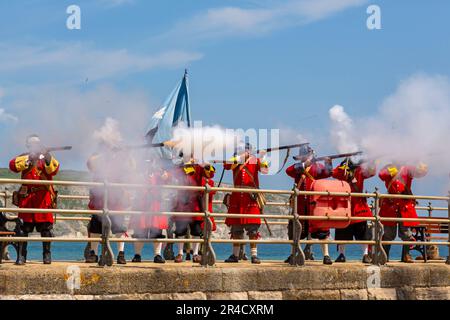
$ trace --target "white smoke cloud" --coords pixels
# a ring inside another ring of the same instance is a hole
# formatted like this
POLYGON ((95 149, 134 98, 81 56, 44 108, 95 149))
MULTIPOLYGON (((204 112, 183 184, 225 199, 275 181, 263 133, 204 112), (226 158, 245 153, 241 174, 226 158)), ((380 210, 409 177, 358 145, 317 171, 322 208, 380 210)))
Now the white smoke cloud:
POLYGON ((369 157, 380 159, 384 162, 397 161, 412 164, 422 161, 428 164, 430 168, 430 175, 438 176, 447 175, 450 171, 450 149, 447 144, 450 136, 450 80, 446 76, 420 74, 412 76, 401 83, 395 92, 384 100, 375 115, 355 121, 348 117, 342 107, 336 106, 330 110, 330 117, 332 121, 332 142, 339 151, 351 151, 359 145, 369 157))
POLYGON ((183 125, 181 125, 175 128, 173 134, 173 141, 177 141, 176 149, 183 152, 185 160, 189 160, 192 153, 193 157, 200 161, 217 160, 221 160, 233 153, 234 150, 238 142, 241 141, 241 137, 232 130, 227 130, 217 125, 211 126, 202 126, 202 123, 199 121, 194 123, 194 127, 189 128, 183 125))
POLYGON ((94 131, 93 136, 96 141, 101 144, 105 144, 110 147, 119 147, 123 142, 123 138, 121 133, 119 129, 119 123, 117 120, 108 117, 105 121, 104 125, 99 129, 94 131))
MULTIPOLYGON (((0 148, 0 157, 3 162, 24 151, 24 142, 27 135, 34 133, 38 134, 45 145, 49 146, 72 145, 73 151, 56 153, 56 157, 60 160, 63 169, 86 169, 85 163, 90 154, 97 149, 98 140, 94 139, 94 132, 100 129, 108 117, 117 120, 120 125, 122 139, 131 145, 143 143, 144 128, 151 116, 153 107, 149 97, 141 91, 127 90, 126 92, 111 86, 99 86, 87 89, 82 89, 52 86, 17 87, 8 94, 13 98, 6 106, 20 116, 20 121, 13 126, 6 126, 2 128, 2 133, 9 137, 8 148, 0 148)), ((106 122, 111 124, 111 120, 106 122)))
POLYGON ((336 148, 340 153, 355 152, 359 149, 358 145, 356 141, 356 134, 353 123, 352 119, 346 114, 343 107, 339 105, 336 105, 329 110, 329 115, 331 122, 331 137, 332 141, 336 148))

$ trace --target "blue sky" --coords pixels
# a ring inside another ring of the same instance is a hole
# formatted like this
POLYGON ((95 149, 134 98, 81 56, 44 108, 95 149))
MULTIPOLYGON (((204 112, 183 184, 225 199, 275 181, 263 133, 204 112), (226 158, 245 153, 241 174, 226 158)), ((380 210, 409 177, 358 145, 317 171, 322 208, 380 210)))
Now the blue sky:
MULTIPOLYGON (((335 148, 328 143, 328 110, 335 104, 343 105, 350 116, 360 118, 376 115, 385 98, 395 92, 401 82, 416 74, 450 77, 449 2, 436 0, 426 1, 303 0, 181 1, 103 0, 81 1, 13 1, 1 0, 0 5, 0 118, 0 133, 3 137, 0 149, 0 161, 6 166, 7 160, 22 149, 23 136, 35 131, 55 143, 76 143, 108 116, 125 117, 124 130, 135 136, 143 130, 150 115, 165 99, 187 67, 190 74, 192 115, 205 123, 234 128, 290 128, 299 132, 321 148, 318 153, 336 152, 335 148), (368 30, 366 26, 366 9, 372 3, 381 7, 382 30, 368 30), (81 30, 67 30, 66 25, 66 7, 74 3, 81 7, 81 30)), ((80 168, 84 166, 83 156, 62 156, 67 168, 80 168)), ((266 180, 268 185, 290 186, 289 180, 282 176, 266 180)), ((418 186, 418 192, 442 191, 447 181, 442 177, 437 188, 431 189, 418 186)))

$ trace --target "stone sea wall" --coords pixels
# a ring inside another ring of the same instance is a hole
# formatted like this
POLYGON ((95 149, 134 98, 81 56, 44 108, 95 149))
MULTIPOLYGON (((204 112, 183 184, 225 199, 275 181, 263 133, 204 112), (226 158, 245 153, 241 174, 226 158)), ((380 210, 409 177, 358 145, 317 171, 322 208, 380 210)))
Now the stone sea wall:
POLYGON ((37 263, 30 264, 24 267, 19 267, 9 264, 0 265, 0 299, 161 299, 166 300, 177 299, 221 299, 225 300, 240 299, 258 300, 263 299, 307 300, 311 299, 342 300, 354 299, 359 300, 394 300, 401 299, 409 300, 450 299, 450 266, 443 263, 409 264, 392 263, 379 269, 372 269, 360 263, 351 263, 329 266, 324 266, 319 263, 310 263, 303 267, 293 267, 277 263, 266 263, 256 266, 245 263, 233 266, 222 264, 206 269, 190 263, 176 264, 170 263, 162 266, 146 263, 104 268, 83 264, 57 263, 47 266, 37 263), (373 275, 379 277, 374 282, 373 275))

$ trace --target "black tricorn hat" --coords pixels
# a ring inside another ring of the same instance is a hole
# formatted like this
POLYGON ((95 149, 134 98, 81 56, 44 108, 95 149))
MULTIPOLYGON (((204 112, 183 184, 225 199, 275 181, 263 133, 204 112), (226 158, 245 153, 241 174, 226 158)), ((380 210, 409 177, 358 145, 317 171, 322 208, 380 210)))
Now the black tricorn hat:
POLYGON ((310 147, 309 143, 307 143, 299 147, 299 153, 298 155, 293 157, 294 160, 301 160, 307 157, 314 155, 314 150, 310 147))

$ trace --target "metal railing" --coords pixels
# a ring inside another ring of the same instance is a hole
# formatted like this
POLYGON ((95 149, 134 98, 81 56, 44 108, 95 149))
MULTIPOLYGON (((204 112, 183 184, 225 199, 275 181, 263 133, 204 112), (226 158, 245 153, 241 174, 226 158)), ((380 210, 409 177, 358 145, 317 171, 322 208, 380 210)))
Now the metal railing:
MULTIPOLYGON (((94 214, 102 216, 103 223, 102 238, 70 238, 14 237, 0 238, 0 242, 25 242, 29 241, 74 242, 102 242, 102 260, 99 265, 112 265, 114 256, 110 246, 110 242, 149 242, 172 243, 186 242, 203 244, 202 260, 201 264, 206 267, 214 265, 216 258, 212 243, 222 243, 245 244, 249 243, 266 244, 288 244, 292 246, 292 258, 290 264, 297 265, 305 265, 305 256, 300 244, 365 244, 374 246, 373 258, 372 263, 378 265, 386 264, 387 257, 382 245, 421 245, 425 246, 436 245, 443 245, 448 247, 450 252, 450 233, 447 241, 383 241, 383 222, 414 222, 450 224, 450 196, 396 195, 382 194, 377 191, 373 193, 324 192, 314 191, 258 189, 223 187, 212 187, 208 185, 204 187, 169 185, 160 186, 141 184, 97 182, 63 181, 45 181, 10 179, 0 179, 0 184, 17 184, 98 187, 103 188, 104 196, 103 210, 69 209, 30 209, 11 207, 6 206, 9 192, 0 193, 0 197, 5 198, 5 207, 2 212, 25 213, 51 213, 59 215, 90 215, 94 214), (125 210, 108 210, 108 191, 113 188, 151 189, 155 188, 175 190, 203 192, 203 212, 158 212, 157 215, 190 217, 195 216, 204 217, 203 239, 110 239, 111 227, 110 215, 136 215, 147 214, 147 211, 125 210), (271 223, 285 225, 289 219, 293 221, 293 240, 271 239, 267 240, 225 239, 212 239, 212 225, 211 218, 246 218, 248 214, 213 213, 208 210, 210 192, 228 192, 273 194, 293 196, 293 204, 285 202, 269 202, 267 206, 290 206, 292 211, 290 215, 264 213, 261 217, 270 220, 283 220, 271 223), (313 196, 374 198, 373 210, 374 217, 304 216, 297 213, 297 199, 299 195, 313 196), (332 221, 373 221, 375 232, 374 239, 365 241, 361 240, 342 241, 329 239, 321 240, 301 240, 300 236, 302 232, 301 220, 332 221), (401 218, 379 217, 380 199, 403 199, 443 201, 447 201, 447 208, 430 206, 426 207, 416 207, 420 210, 426 210, 430 213, 428 217, 409 218, 401 218), (448 211, 447 218, 431 218, 431 211, 448 211)), ((81 195, 60 195, 60 200, 88 200, 89 196, 81 195)), ((79 220, 83 218, 73 217, 59 217, 60 220, 79 220)), ((445 263, 450 264, 450 255, 445 263)), ((85 217, 82 221, 90 219, 85 217)))

